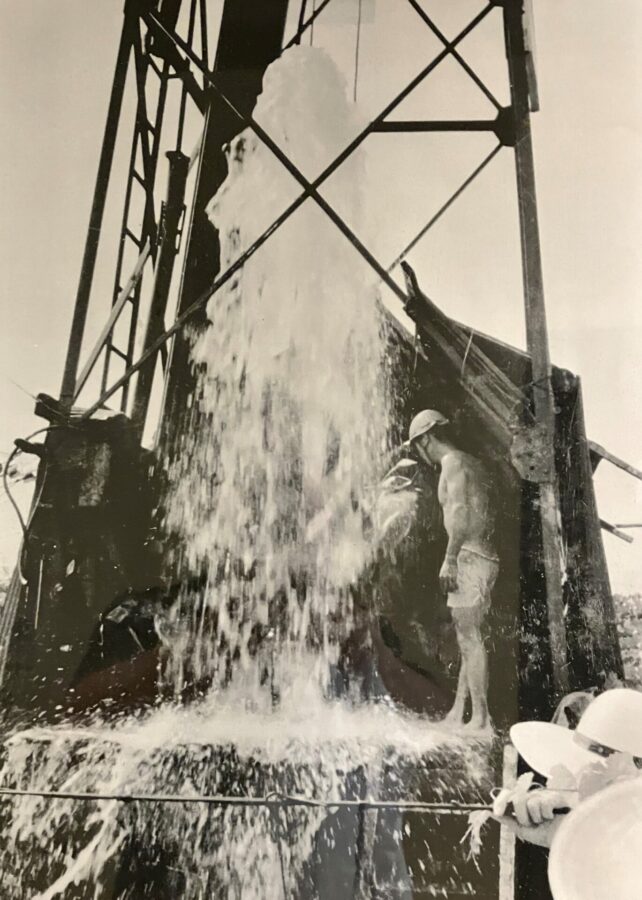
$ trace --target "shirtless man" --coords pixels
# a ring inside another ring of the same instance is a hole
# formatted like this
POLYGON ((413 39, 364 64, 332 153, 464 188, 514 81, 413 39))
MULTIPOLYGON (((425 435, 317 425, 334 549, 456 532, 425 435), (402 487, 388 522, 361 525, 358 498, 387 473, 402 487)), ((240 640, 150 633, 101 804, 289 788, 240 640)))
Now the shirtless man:
POLYGON ((490 604, 491 592, 498 573, 499 563, 492 540, 493 524, 487 475, 481 462, 475 457, 456 448, 448 436, 448 420, 436 410, 422 410, 411 422, 408 440, 423 462, 440 470, 438 497, 448 538, 446 553, 440 572, 440 582, 450 608, 461 656, 458 683, 454 704, 445 721, 460 725, 464 724, 466 701, 470 695, 472 710, 468 725, 472 729, 486 729, 490 725, 487 705, 488 673, 487 654, 481 629, 490 604))

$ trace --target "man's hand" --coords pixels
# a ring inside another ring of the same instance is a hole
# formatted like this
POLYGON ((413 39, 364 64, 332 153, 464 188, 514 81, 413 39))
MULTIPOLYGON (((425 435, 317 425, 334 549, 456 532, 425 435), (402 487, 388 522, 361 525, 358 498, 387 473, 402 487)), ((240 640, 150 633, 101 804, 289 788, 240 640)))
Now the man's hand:
POLYGON ((572 799, 575 795, 544 789, 533 790, 526 793, 522 790, 511 790, 505 789, 500 792, 493 804, 493 815, 500 823, 509 827, 521 839, 543 847, 549 847, 562 819, 559 811, 572 805, 572 799), (512 815, 507 815, 509 804, 512 808, 512 815))
POLYGON ((458 585, 458 574, 457 561, 446 557, 442 565, 439 575, 440 587, 445 594, 456 592, 458 585))

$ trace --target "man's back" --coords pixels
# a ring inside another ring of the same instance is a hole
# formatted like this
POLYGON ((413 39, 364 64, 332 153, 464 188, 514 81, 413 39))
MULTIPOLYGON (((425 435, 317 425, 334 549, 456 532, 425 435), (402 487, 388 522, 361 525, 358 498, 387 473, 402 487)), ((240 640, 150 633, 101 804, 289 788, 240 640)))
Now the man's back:
POLYGON ((445 528, 450 534, 455 516, 462 529, 462 538, 466 546, 484 553, 494 554, 493 537, 494 528, 491 499, 491 490, 488 473, 482 462, 470 454, 453 448, 441 459, 441 472, 438 491, 440 504, 443 510, 445 528))

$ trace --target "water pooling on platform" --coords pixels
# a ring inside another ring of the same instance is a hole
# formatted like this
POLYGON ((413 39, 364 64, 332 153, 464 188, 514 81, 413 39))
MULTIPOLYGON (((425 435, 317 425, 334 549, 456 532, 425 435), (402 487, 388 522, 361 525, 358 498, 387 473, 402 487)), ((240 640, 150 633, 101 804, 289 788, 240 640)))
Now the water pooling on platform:
MULTIPOLYGON (((364 511, 385 459, 389 418, 384 373, 384 339, 372 280, 352 247, 310 199, 208 304, 209 327, 194 342, 193 361, 199 373, 194 423, 171 470, 166 525, 181 543, 180 576, 203 575, 205 591, 185 591, 160 629, 164 643, 164 680, 173 699, 149 715, 88 727, 36 729, 14 735, 8 743, 0 782, 5 786, 58 791, 139 794, 264 796, 274 791, 314 798, 382 796, 407 800, 427 756, 452 770, 447 783, 432 775, 431 794, 450 799, 462 783, 480 783, 486 775, 483 757, 470 743, 428 721, 398 711, 382 697, 375 672, 357 672, 357 682, 369 682, 368 699, 340 679, 342 646, 364 630, 364 579, 372 553, 372 539, 364 528, 364 511), (189 684, 196 699, 185 706, 180 700, 189 684)), ((22 798, 3 805, 2 896, 9 898, 221 897, 260 900, 282 897, 350 897, 356 853, 356 819, 309 808, 268 809, 61 800, 22 798)), ((331 60, 318 50, 296 47, 269 69, 254 117, 312 180, 364 126, 331 60)), ((229 176, 207 210, 220 235, 222 268, 231 263, 301 190, 251 131, 242 133, 228 148, 229 176)), ((401 817, 378 820, 385 890, 408 891, 409 874, 401 852, 401 817)), ((332 189, 343 215, 359 233, 368 235, 361 218, 362 179, 354 166, 337 175, 332 189)))

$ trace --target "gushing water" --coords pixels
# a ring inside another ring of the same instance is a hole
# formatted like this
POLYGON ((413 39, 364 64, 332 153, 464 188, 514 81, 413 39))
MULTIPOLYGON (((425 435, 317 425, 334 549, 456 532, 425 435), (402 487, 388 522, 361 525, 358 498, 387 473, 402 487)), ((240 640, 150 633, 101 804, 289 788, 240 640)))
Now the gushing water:
MULTIPOLYGON (((1 780, 3 786, 107 795, 98 802, 23 798, 4 805, 3 898, 236 898, 351 897, 355 888, 357 818, 314 807, 265 808, 165 802, 159 797, 264 796, 276 792, 321 800, 375 795, 406 799, 428 777, 433 796, 450 796, 459 782, 480 782, 486 775, 482 759, 471 745, 428 721, 399 712, 380 695, 381 685, 372 669, 355 673, 368 687, 370 700, 359 703, 339 676, 347 642, 367 632, 368 577, 374 539, 366 526, 373 487, 382 471, 389 421, 383 365, 385 346, 372 279, 350 244, 309 198, 208 304, 209 326, 195 340, 192 360, 198 374, 190 428, 171 466, 166 525, 181 545, 175 564, 186 585, 195 574, 202 576, 198 590, 186 586, 170 615, 158 623, 164 646, 164 677, 173 698, 149 715, 89 726, 35 729, 14 735, 8 742, 1 780), (423 759, 440 759, 458 772, 446 784, 425 772, 423 759), (113 795, 152 795, 152 801, 120 803, 113 795)), ((295 48, 269 69, 254 117, 310 180, 317 176, 363 126, 331 60, 318 50, 295 48)), ((219 233, 222 269, 237 259, 301 190, 252 131, 245 131, 227 147, 229 175, 207 210, 219 233)), ((401 819, 381 816, 377 840, 386 863, 383 890, 407 890, 409 875, 401 853, 401 819)), ((358 234, 368 236, 360 211, 363 179, 355 166, 332 182, 333 201, 358 234)))
MULTIPOLYGON (((182 640, 173 634, 169 650, 177 687, 191 661, 196 679, 217 670, 220 677, 260 678, 262 670, 251 661, 258 634, 270 630, 278 688, 295 658, 307 653, 312 676, 324 682, 352 623, 350 589, 367 565, 371 544, 363 533, 363 503, 381 468, 388 419, 382 373, 383 338, 373 285, 353 247, 311 199, 244 266, 239 276, 211 298, 208 310, 210 325, 194 346, 193 359, 199 369, 198 422, 175 466, 168 522, 182 537, 188 571, 207 571, 206 603, 194 605, 188 595, 177 609, 182 640), (193 622, 190 630, 183 628, 187 616, 193 622)), ((322 52, 296 49, 269 70, 254 117, 309 180, 317 176, 365 125, 347 101, 336 68, 322 52)), ((207 210, 220 235, 222 268, 226 268, 259 236, 302 189, 254 133, 245 130, 228 148, 229 175, 207 210)), ((364 233, 360 215, 363 178, 354 169, 337 175, 342 210, 358 233, 364 233)), ((259 685, 246 685, 251 694, 259 685)))

